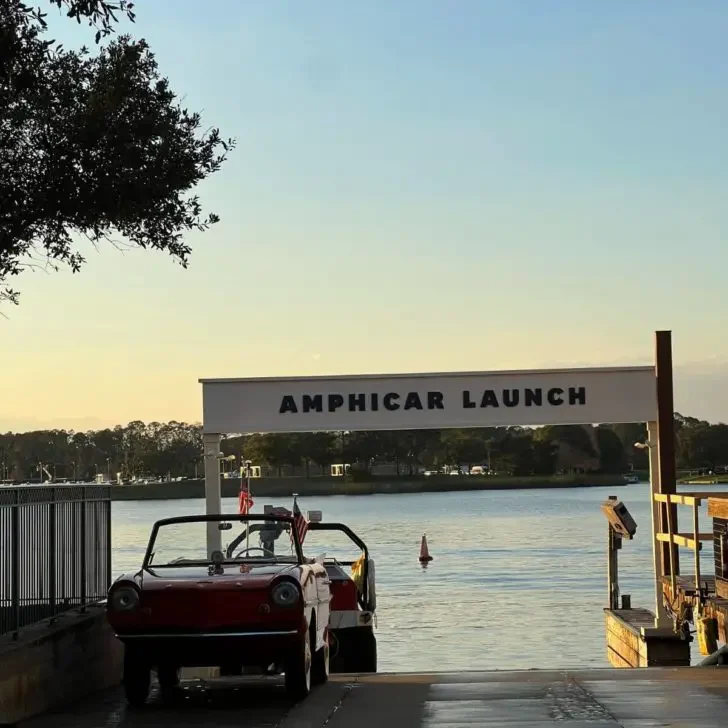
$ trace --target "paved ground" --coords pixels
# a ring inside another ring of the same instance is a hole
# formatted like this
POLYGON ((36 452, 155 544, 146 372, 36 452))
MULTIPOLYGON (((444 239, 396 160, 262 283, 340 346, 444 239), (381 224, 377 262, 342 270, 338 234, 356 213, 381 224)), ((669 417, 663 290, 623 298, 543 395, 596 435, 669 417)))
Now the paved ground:
POLYGON ((660 669, 497 672, 417 675, 335 676, 297 706, 288 701, 280 681, 245 678, 186 683, 176 704, 164 706, 155 695, 143 710, 128 710, 119 690, 98 695, 68 709, 24 722, 20 728, 150 728, 154 726, 237 728, 465 728, 495 726, 532 728, 566 723, 565 728, 724 728, 728 723, 728 668, 664 668, 660 669))

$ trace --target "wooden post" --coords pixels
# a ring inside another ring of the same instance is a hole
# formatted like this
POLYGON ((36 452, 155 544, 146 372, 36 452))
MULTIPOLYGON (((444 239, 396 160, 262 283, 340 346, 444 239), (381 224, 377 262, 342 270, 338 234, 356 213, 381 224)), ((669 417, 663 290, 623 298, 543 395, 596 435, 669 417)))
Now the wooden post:
POLYGON ((618 567, 618 551, 621 547, 621 536, 615 532, 611 525, 609 527, 609 565, 608 569, 609 589, 609 608, 614 610, 619 609, 619 590, 618 567))
MULTIPOLYGON (((621 547, 621 536, 616 532, 608 522, 608 572, 607 576, 608 586, 608 605, 609 609, 615 610, 619 609, 619 593, 618 570, 618 551, 621 547)), ((609 500, 618 500, 616 496, 609 496, 609 500)))
MULTIPOLYGON (((655 336, 655 358, 657 397, 657 454, 659 475, 658 480, 659 492, 665 494, 676 494, 675 438, 674 425, 673 381, 671 331, 656 331, 655 336)), ((669 542, 661 545, 661 557, 662 575, 675 576, 679 574, 679 555, 677 545, 669 542)), ((679 532, 678 523, 677 508, 675 504, 660 504, 660 531, 666 534, 669 530, 679 532)))
POLYGON ((607 594, 608 598, 607 605, 608 609, 613 609, 613 599, 615 570, 614 557, 614 551, 612 535, 613 531, 610 523, 607 523, 607 547, 608 551, 607 568, 607 594))
POLYGON ((676 525, 672 517, 676 515, 675 509, 670 502, 666 510, 667 518, 667 525, 668 545, 674 545, 674 548, 668 550, 669 562, 669 567, 668 571, 671 582, 671 599, 675 601, 677 593, 676 574, 674 559, 677 553, 677 546, 673 544, 673 536, 677 533, 676 529, 676 525))
POLYGON ((700 602, 701 593, 700 586, 701 577, 700 564, 700 558, 701 542, 699 536, 699 508, 696 501, 693 505, 693 527, 695 548, 694 551, 694 573, 696 592, 699 604, 700 602))

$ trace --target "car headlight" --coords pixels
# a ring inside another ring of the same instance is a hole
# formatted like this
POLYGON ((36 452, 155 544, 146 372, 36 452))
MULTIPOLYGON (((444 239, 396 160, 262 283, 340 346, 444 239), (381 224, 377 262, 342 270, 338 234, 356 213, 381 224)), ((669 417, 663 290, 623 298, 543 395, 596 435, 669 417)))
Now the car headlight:
POLYGON ((139 605, 140 600, 138 590, 130 586, 125 586, 114 590, 110 598, 110 604, 113 609, 117 611, 130 611, 136 609, 139 605))
POLYGON ((299 600, 300 593, 298 588, 295 583, 288 581, 282 581, 275 585, 271 592, 272 601, 278 606, 283 607, 289 607, 295 605, 299 600))

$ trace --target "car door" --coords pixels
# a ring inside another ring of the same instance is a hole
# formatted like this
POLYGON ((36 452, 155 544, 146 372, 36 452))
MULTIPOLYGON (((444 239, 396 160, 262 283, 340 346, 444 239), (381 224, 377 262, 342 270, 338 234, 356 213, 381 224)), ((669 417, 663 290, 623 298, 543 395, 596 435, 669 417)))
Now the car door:
POLYGON ((322 563, 314 563, 312 566, 316 587, 318 604, 317 609, 317 648, 321 646, 326 635, 326 630, 328 626, 330 617, 330 603, 331 599, 330 588, 330 580, 326 569, 322 563))

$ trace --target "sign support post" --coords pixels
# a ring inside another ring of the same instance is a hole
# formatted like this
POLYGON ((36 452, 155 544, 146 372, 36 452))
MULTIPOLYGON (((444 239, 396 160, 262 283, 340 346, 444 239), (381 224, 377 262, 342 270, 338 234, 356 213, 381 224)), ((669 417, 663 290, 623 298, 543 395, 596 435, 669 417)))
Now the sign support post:
MULTIPOLYGON (((204 468, 205 474, 205 488, 206 514, 220 514, 222 509, 221 503, 220 458, 221 435, 216 433, 203 433, 204 468)), ((221 550, 221 536, 217 522, 207 522, 207 547, 208 555, 217 550, 221 550)))
MULTIPOLYGON (((655 336, 655 368, 657 399, 657 427, 656 442, 658 475, 657 482, 658 493, 673 494, 677 492, 676 481, 673 382, 671 331, 656 331, 655 336)), ((679 553, 676 543, 660 543, 661 561, 661 576, 679 575, 679 553)), ((660 513, 659 529, 662 533, 677 532, 677 505, 670 503, 658 503, 658 509, 660 513)))

